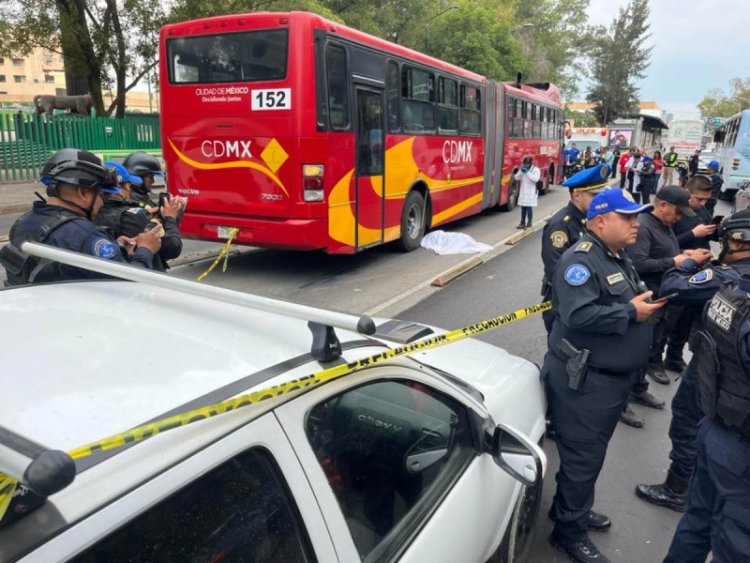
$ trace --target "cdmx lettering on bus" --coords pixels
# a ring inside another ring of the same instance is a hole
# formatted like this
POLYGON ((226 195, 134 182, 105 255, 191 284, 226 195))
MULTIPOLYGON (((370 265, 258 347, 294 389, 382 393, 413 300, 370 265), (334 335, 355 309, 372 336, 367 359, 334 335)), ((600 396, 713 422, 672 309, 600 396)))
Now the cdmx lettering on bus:
POLYGON ((221 157, 252 158, 250 148, 252 141, 236 140, 231 141, 227 140, 204 140, 200 145, 202 155, 208 158, 221 157))
POLYGON ((443 145, 442 153, 442 157, 445 163, 465 163, 472 162, 472 153, 471 155, 473 141, 458 141, 446 140, 443 145))

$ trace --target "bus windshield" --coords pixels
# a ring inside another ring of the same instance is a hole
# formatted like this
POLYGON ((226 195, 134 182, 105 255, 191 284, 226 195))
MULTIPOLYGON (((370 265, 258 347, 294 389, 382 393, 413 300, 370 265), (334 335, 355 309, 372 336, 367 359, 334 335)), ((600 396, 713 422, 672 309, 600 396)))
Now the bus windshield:
POLYGON ((176 84, 205 83, 244 82, 282 79, 286 77, 288 34, 287 29, 266 30, 175 38, 167 40, 169 81, 176 84))

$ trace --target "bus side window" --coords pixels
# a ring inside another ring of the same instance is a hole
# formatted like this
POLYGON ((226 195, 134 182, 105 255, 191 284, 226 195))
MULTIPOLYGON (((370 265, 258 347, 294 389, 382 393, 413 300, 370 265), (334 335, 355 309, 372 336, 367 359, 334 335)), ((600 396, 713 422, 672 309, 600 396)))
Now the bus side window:
POLYGON ((400 75, 398 65, 394 60, 387 63, 386 77, 387 99, 388 128, 389 132, 398 132, 401 127, 401 123, 400 100, 401 96, 400 75))
POLYGON ((435 84, 434 75, 425 71, 413 68, 402 66, 402 119, 404 131, 416 133, 435 132, 435 84))
POLYGON ((457 132, 458 128, 458 101, 457 82, 448 78, 440 77, 438 84, 438 125, 441 130, 446 131, 457 132))
POLYGON ((461 89, 460 104, 461 108, 460 113, 460 126, 462 134, 474 136, 480 134, 481 130, 481 94, 478 88, 461 84, 461 89))
POLYGON ((328 99, 328 104, 331 128, 341 130, 349 128, 349 105, 346 52, 342 47, 333 44, 329 44, 326 49, 326 72, 328 99))

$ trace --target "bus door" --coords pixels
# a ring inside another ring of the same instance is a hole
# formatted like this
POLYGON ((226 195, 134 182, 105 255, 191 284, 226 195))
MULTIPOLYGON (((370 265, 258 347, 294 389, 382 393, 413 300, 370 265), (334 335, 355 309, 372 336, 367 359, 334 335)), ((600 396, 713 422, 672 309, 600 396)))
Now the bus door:
POLYGON ((356 114, 355 171, 356 221, 356 245, 358 249, 383 242, 385 203, 385 169, 385 148, 384 89, 379 87, 355 85, 356 114))

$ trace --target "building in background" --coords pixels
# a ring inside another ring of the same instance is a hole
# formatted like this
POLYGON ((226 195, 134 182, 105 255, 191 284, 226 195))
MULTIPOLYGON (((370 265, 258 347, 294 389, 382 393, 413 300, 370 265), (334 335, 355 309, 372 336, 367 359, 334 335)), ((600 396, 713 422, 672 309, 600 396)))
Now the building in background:
MULTIPOLYGON (((26 56, 0 58, 0 109, 18 109, 31 111, 35 95, 66 95, 66 87, 64 61, 62 55, 38 48, 26 56)), ((126 94, 126 111, 136 113, 155 113, 159 111, 159 93, 152 88, 147 92, 133 89, 126 94)), ((103 90, 105 108, 109 106, 114 98, 114 91, 103 90)))

